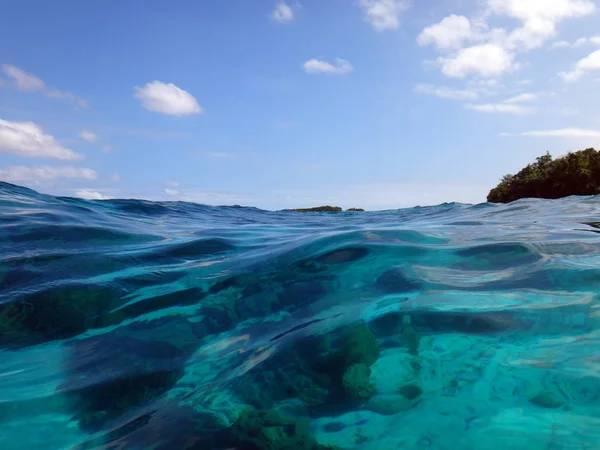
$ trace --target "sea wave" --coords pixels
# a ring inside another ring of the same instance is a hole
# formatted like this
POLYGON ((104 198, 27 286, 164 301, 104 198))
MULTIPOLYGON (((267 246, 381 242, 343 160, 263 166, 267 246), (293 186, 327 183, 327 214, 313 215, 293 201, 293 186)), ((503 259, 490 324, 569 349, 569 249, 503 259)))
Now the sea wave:
POLYGON ((599 197, 574 197, 558 200, 521 200, 508 205, 458 203, 376 212, 307 213, 134 200, 89 201, 48 195, 0 182, 0 441, 2 449, 267 449, 319 448, 544 449, 600 448, 600 358, 600 282, 599 197))

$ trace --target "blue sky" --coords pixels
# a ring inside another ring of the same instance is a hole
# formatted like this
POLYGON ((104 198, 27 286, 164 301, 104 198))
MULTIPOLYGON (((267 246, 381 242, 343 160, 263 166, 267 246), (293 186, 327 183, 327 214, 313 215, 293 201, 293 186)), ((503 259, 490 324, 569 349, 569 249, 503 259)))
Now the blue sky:
POLYGON ((87 198, 144 198, 158 200, 186 200, 211 204, 241 204, 273 209, 330 204, 382 209, 456 201, 480 203, 502 175, 516 171, 546 150, 557 156, 573 150, 600 145, 600 22, 596 0, 444 0, 423 2, 399 0, 201 0, 130 0, 124 1, 2 0, 0 19, 0 179, 49 193, 87 198))

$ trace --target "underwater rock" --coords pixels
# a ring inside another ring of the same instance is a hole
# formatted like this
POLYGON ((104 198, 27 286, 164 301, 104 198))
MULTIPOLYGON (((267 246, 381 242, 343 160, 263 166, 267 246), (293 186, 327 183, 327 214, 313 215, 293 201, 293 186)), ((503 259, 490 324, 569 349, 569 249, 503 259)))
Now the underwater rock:
POLYGON ((387 395, 383 395, 379 394, 371 397, 364 407, 373 412, 384 415, 392 415, 408 410, 414 406, 414 401, 410 400, 403 395, 395 395, 391 394, 387 395))
POLYGON ((176 306, 186 306, 198 303, 208 294, 200 288, 194 287, 151 297, 135 302, 125 307, 121 308, 120 312, 127 318, 133 318, 156 311, 176 306))
POLYGON ((122 329, 109 334, 73 341, 67 345, 71 354, 66 370, 68 375, 56 391, 65 393, 74 400, 76 417, 82 429, 96 431, 109 421, 118 417, 131 409, 150 401, 170 390, 182 376, 185 363, 190 353, 167 341, 137 339, 124 335, 122 329))
POLYGON ((421 287, 418 282, 408 279, 401 269, 397 268, 393 268, 383 273, 376 281, 376 286, 385 292, 390 294, 395 293, 409 292, 417 290, 421 287))
POLYGON ((91 329, 98 328, 111 324, 113 320, 117 320, 118 314, 110 314, 111 310, 116 307, 121 295, 120 289, 105 285, 70 284, 51 288, 25 295, 5 305, 0 306, 0 344, 24 346, 51 340, 64 339, 72 337, 91 329))
POLYGON ((318 282, 311 281, 307 282, 303 282, 284 285, 283 290, 278 293, 278 298, 282 306, 287 308, 297 306, 295 307, 305 306, 318 300, 326 294, 326 290, 322 284, 318 282))
POLYGON ((338 264, 357 261, 365 257, 370 254, 369 249, 362 247, 349 247, 331 251, 320 256, 316 258, 317 262, 325 264, 338 264))
POLYGON ((403 334, 406 339, 407 348, 409 353, 414 356, 418 355, 421 338, 420 334, 417 331, 414 327, 408 326, 403 330, 403 334))
POLYGON ((325 424, 323 430, 328 433, 333 433, 338 432, 343 430, 347 427, 344 423, 340 422, 330 422, 326 424, 325 424))
POLYGON ((337 359, 341 360, 343 366, 348 367, 354 364, 363 364, 369 368, 379 357, 380 352, 375 335, 371 331, 365 321, 343 329, 341 333, 341 342, 342 348, 337 354, 337 359))
POLYGON ((285 417, 273 411, 264 411, 248 408, 241 413, 239 418, 223 436, 222 445, 245 450, 295 450, 299 449, 310 450, 335 450, 336 447, 321 445, 308 433, 308 423, 285 417))
POLYGON ((529 402, 540 407, 551 409, 559 408, 565 405, 565 403, 558 395, 551 392, 542 392, 537 395, 529 399, 529 402))
POLYGON ((410 400, 413 400, 421 396, 423 392, 421 388, 417 385, 413 384, 409 384, 409 385, 402 386, 399 391, 403 396, 410 400))
POLYGON ((354 364, 347 369, 343 376, 342 380, 345 391, 351 397, 357 399, 367 399, 371 397, 375 394, 375 386, 369 381, 370 370, 365 364, 354 364))

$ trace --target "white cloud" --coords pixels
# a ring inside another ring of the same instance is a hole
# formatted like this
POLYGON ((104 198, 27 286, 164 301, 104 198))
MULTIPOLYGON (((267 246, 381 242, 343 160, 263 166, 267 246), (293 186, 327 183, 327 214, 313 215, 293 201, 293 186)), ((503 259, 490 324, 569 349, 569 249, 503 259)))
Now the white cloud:
POLYGON ((109 153, 113 152, 114 150, 113 146, 109 145, 106 145, 102 147, 101 152, 106 154, 109 153))
POLYGON ((0 169, 0 179, 7 181, 28 181, 51 180, 61 178, 96 179, 98 176, 94 170, 86 168, 78 168, 69 166, 63 167, 41 166, 34 167, 26 166, 13 166, 0 169))
POLYGON ((522 105, 512 103, 496 103, 492 104, 468 104, 464 106, 468 109, 480 112, 489 113, 513 114, 518 115, 531 114, 536 111, 534 108, 522 106, 522 105))
POLYGON ((94 143, 94 142, 98 141, 98 136, 94 133, 86 130, 83 130, 79 132, 79 137, 84 140, 90 143, 94 143))
POLYGON ((424 29, 422 33, 418 36, 417 41, 419 45, 424 46, 432 44, 441 49, 453 49, 462 47, 463 43, 473 37, 473 32, 469 18, 462 16, 452 15, 445 18, 440 22, 424 29))
POLYGON ((166 193, 171 196, 175 196, 179 194, 179 191, 175 189, 166 188, 168 189, 165 189, 165 193, 166 193))
POLYGON ((44 133, 42 128, 32 122, 12 122, 0 119, 0 153, 9 153, 22 156, 53 158, 65 160, 74 160, 81 159, 81 155, 63 147, 57 142, 53 136, 44 133))
POLYGON ((564 41, 564 40, 554 42, 550 48, 575 48, 580 47, 587 44, 600 45, 600 36, 593 36, 591 37, 584 37, 580 38, 573 42, 564 41))
POLYGON ((399 26, 399 18, 402 12, 408 9, 410 4, 408 0, 359 0, 359 6, 365 11, 365 20, 373 26, 377 31, 381 31, 393 29, 397 29, 399 26))
POLYGON ((540 18, 534 18, 525 22, 524 26, 516 29, 510 33, 505 43, 506 47, 513 50, 517 50, 526 51, 538 48, 544 45, 546 41, 554 36, 556 32, 555 23, 551 20, 540 18))
POLYGON ((579 80, 586 72, 591 71, 600 70, 600 50, 597 50, 586 57, 577 62, 573 71, 569 72, 562 72, 559 74, 565 82, 573 82, 579 80))
POLYGON ((462 49, 453 57, 447 58, 441 57, 437 60, 441 64, 443 73, 448 76, 453 77, 463 78, 470 74, 474 74, 486 77, 495 77, 513 69, 514 63, 514 55, 508 52, 501 46, 494 44, 484 44, 462 49))
POLYGON ((171 83, 167 84, 159 81, 148 82, 144 87, 134 87, 134 97, 141 101, 142 106, 147 110, 174 116, 182 116, 202 113, 203 111, 194 96, 171 83))
POLYGON ((533 83, 532 80, 528 79, 524 79, 515 82, 516 85, 521 86, 529 85, 533 83))
POLYGON ((520 133, 518 134, 522 136, 537 137, 550 137, 573 138, 589 138, 600 139, 600 130, 591 130, 575 128, 564 128, 566 129, 561 129, 538 131, 532 131, 520 133))
POLYGON ((69 100, 76 104, 79 108, 85 109, 89 108, 89 103, 85 100, 80 98, 74 94, 69 92, 65 92, 57 90, 49 90, 44 93, 48 98, 69 100))
MULTIPOLYGON (((479 0, 484 7, 483 14, 476 15, 471 19, 463 16, 451 15, 439 22, 424 29, 417 39, 420 45, 434 45, 448 54, 437 60, 444 74, 451 77, 465 77, 469 75, 488 77, 497 77, 507 72, 515 70, 521 66, 516 60, 516 55, 521 52, 527 52, 540 47, 556 35, 557 24, 565 20, 592 14, 596 7, 592 0, 479 0), (501 28, 492 28, 488 22, 498 15, 518 20, 520 24, 515 29, 501 28), (477 45, 464 48, 466 42, 473 42, 477 45)), ((579 46, 586 42, 592 42, 590 38, 578 40, 575 45, 579 46)), ((565 41, 554 43, 557 47, 571 45, 565 41)))
POLYGON ((113 182, 120 182, 122 180, 121 176, 117 173, 115 173, 110 176, 110 181, 113 182))
POLYGON ((17 89, 26 92, 41 92, 49 98, 56 99, 62 99, 70 101, 79 107, 84 109, 89 107, 87 101, 80 98, 73 93, 60 91, 55 89, 48 89, 43 81, 37 77, 26 72, 14 66, 7 64, 3 64, 2 69, 6 76, 10 77, 14 82, 17 89))
POLYGON ((304 63, 304 69, 307 73, 312 74, 341 75, 348 74, 354 70, 353 66, 347 61, 340 58, 336 58, 334 64, 328 62, 315 59, 312 59, 304 63))
POLYGON ((566 19, 584 16, 591 14, 595 11, 595 5, 593 1, 589 0, 488 0, 489 10, 497 14, 506 15, 520 20, 524 22, 532 20, 548 20, 554 22, 558 22, 566 19))
POLYGON ((518 103, 529 102, 537 100, 540 96, 540 94, 538 93, 524 93, 508 99, 503 103, 511 104, 514 103, 518 103))
POLYGON ((442 98, 457 100, 474 100, 478 98, 478 94, 476 92, 468 90, 462 90, 456 89, 440 86, 436 86, 424 84, 419 85, 415 86, 415 92, 428 95, 433 95, 442 98))
POLYGON ((294 21, 294 12, 292 8, 283 1, 278 1, 272 13, 271 14, 271 18, 276 21, 280 23, 288 23, 294 21))
POLYGON ((75 192, 76 197, 78 197, 87 200, 107 200, 111 198, 106 196, 98 192, 86 190, 79 190, 75 192))
POLYGON ((45 86, 44 82, 40 79, 32 75, 28 74, 20 69, 14 66, 7 64, 3 64, 2 68, 5 75, 13 79, 18 89, 24 91, 28 92, 43 91, 45 90, 45 86))

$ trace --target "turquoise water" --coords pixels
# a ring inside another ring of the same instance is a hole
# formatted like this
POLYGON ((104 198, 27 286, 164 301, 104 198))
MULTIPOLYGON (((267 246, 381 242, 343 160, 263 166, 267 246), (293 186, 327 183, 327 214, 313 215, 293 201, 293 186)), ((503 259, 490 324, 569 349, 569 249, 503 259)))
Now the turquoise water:
POLYGON ((600 449, 600 197, 585 197, 556 200, 524 200, 508 205, 470 205, 454 204, 381 212, 326 214, 275 213, 249 208, 124 200, 94 202, 48 196, 0 182, 0 450, 71 449, 365 449, 511 449, 600 449))

